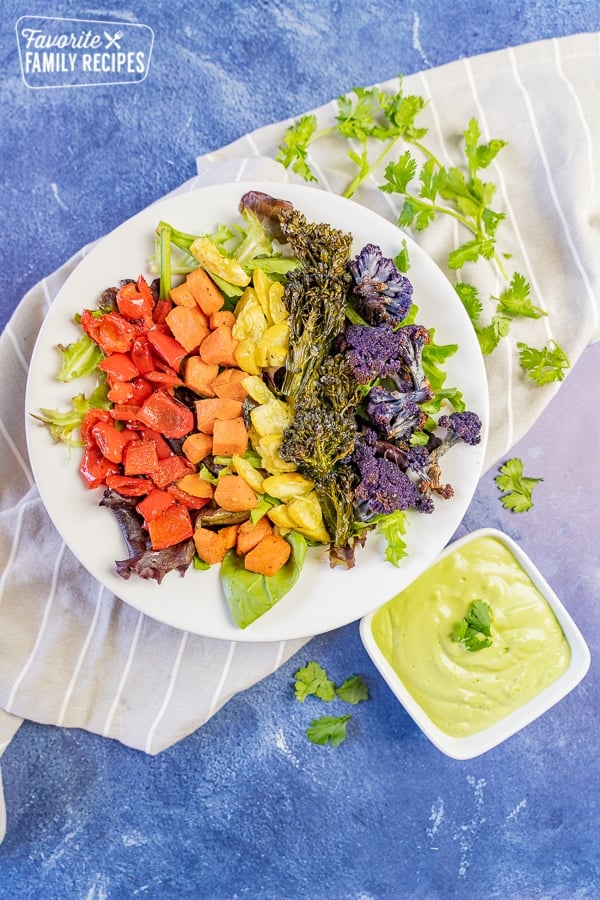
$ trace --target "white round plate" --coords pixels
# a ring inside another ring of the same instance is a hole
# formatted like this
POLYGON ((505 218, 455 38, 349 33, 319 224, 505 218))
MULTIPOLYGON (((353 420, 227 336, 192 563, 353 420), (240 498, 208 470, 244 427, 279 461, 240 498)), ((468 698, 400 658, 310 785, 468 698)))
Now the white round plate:
POLYGON ((26 411, 28 449, 39 491, 53 523, 72 552, 97 580, 132 607, 166 624, 204 636, 242 641, 272 641, 307 637, 337 628, 360 618, 405 587, 433 562, 455 532, 475 491, 484 460, 488 422, 488 395, 485 369, 475 333, 452 286, 431 259, 397 227, 366 208, 322 190, 294 184, 252 182, 212 186, 165 199, 139 213, 101 240, 71 274, 49 310, 34 348, 27 384, 26 411), (467 406, 483 419, 482 440, 477 446, 457 445, 443 458, 443 478, 454 486, 455 496, 449 500, 438 499, 433 514, 409 514, 410 524, 406 537, 408 554, 398 569, 384 560, 385 548, 380 538, 371 534, 365 547, 357 549, 354 569, 330 568, 326 549, 311 550, 296 586, 271 610, 243 631, 233 623, 220 586, 218 566, 204 572, 190 567, 184 577, 171 571, 160 584, 133 576, 127 581, 116 575, 114 561, 128 555, 113 514, 98 505, 102 492, 87 490, 79 474, 80 451, 53 442, 47 429, 32 417, 41 407, 68 409, 71 397, 85 389, 83 382, 60 383, 56 378, 59 361, 57 345, 71 343, 81 335, 72 317, 87 307, 93 308, 101 291, 123 279, 148 274, 148 260, 154 251, 154 231, 160 218, 188 233, 211 232, 217 224, 238 220, 238 203, 245 190, 256 189, 289 200, 311 220, 326 222, 353 234, 355 253, 368 242, 378 244, 386 256, 394 257, 406 239, 411 265, 409 273, 421 324, 435 328, 436 344, 458 343, 458 351, 446 362, 447 384, 461 389, 467 406))

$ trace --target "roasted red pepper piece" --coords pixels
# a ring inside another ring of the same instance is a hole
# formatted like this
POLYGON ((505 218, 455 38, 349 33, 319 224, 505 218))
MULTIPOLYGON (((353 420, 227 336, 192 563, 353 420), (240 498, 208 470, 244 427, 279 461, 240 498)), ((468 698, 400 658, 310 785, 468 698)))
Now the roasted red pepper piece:
POLYGON ((155 370, 146 374, 146 378, 153 384, 159 384, 166 388, 179 386, 183 386, 184 382, 179 377, 173 373, 155 370))
POLYGON ((152 441, 144 440, 134 439, 124 448, 123 457, 124 475, 145 475, 152 476, 158 464, 158 458, 155 445, 152 441))
POLYGON ((126 497, 142 497, 148 494, 153 488, 152 482, 148 479, 144 477, 130 476, 119 474, 109 474, 105 480, 106 486, 126 497))
POLYGON ((137 282, 129 282, 122 286, 117 293, 116 300, 120 314, 130 321, 143 323, 146 328, 153 322, 154 298, 148 285, 141 275, 137 282))
POLYGON ((194 414, 190 409, 162 388, 159 388, 145 401, 138 413, 139 421, 150 428, 157 431, 167 438, 181 438, 188 434, 194 427, 194 414))
POLYGON ((116 404, 110 409, 110 414, 114 421, 120 421, 128 423, 130 427, 134 427, 132 423, 138 423, 138 414, 141 407, 132 403, 125 404, 116 404))
POLYGON ((109 460, 114 463, 121 463, 123 458, 123 452, 127 444, 136 439, 135 433, 127 429, 123 430, 117 429, 115 425, 109 422, 99 421, 91 428, 91 433, 100 452, 109 460))
POLYGON ((119 381, 130 381, 141 374, 127 353, 114 352, 99 362, 98 368, 105 372, 110 384, 119 381))
POLYGON ((148 528, 152 549, 158 550, 173 546, 192 537, 194 529, 188 509, 177 501, 167 507, 162 513, 149 523, 148 528))
POLYGON ((113 419, 109 410, 97 408, 91 408, 86 413, 82 422, 80 430, 83 442, 88 446, 95 446, 95 440, 92 434, 92 428, 97 422, 102 421, 112 423, 113 419))
POLYGON ((133 391, 131 403, 136 406, 140 406, 152 395, 154 388, 144 377, 140 376, 131 381, 133 391))
POLYGON ((175 372, 179 372, 181 364, 187 353, 184 347, 174 338, 169 334, 157 329, 152 329, 147 332, 147 337, 153 349, 168 366, 175 372))
POLYGON ((206 497, 197 497, 183 490, 173 483, 168 486, 167 491, 171 496, 183 504, 189 509, 200 509, 210 503, 210 498, 206 497))
POLYGON ((156 367, 151 348, 146 335, 138 335, 134 340, 131 347, 131 358, 141 375, 145 375, 148 372, 153 371, 156 367))
POLYGON ((127 381, 117 381, 111 387, 107 394, 108 399, 113 403, 121 404, 125 404, 132 400, 134 395, 134 391, 132 383, 127 381))
POLYGON ((162 325, 166 322, 166 317, 175 304, 169 299, 159 299, 156 303, 154 308, 153 317, 154 323, 157 325, 162 325))
POLYGON ((175 502, 175 498, 168 492, 157 488, 153 488, 144 499, 139 502, 136 506, 137 511, 142 515, 145 525, 154 520, 170 506, 175 502))
POLYGON ((95 445, 89 445, 84 448, 80 465, 80 473, 85 481, 89 489, 97 488, 103 485, 108 476, 119 474, 119 467, 106 458, 95 445))
POLYGON ((116 352, 126 353, 130 348, 136 334, 134 326, 117 313, 112 311, 99 316, 95 315, 89 310, 84 310, 81 316, 81 325, 84 331, 100 348, 107 355, 116 352))
POLYGON ((166 488, 174 482, 182 478, 187 474, 194 471, 195 467, 183 456, 173 455, 159 461, 157 466, 153 473, 152 477, 156 486, 160 488, 166 488))
POLYGON ((151 440, 155 445, 158 459, 164 459, 174 454, 169 444, 164 439, 160 433, 151 429, 142 427, 137 429, 137 432, 140 438, 144 440, 151 440))

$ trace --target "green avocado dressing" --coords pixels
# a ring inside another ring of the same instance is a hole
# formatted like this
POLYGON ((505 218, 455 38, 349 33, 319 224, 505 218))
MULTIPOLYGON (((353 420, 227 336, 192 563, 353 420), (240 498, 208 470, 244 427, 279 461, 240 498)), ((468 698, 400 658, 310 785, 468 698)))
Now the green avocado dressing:
POLYGON ((531 699, 566 670, 570 660, 570 647, 551 608, 511 550, 499 539, 488 535, 475 538, 436 563, 412 584, 375 613, 372 620, 373 636, 381 651, 408 691, 429 717, 443 732, 455 737, 466 737, 494 724, 531 699), (466 615, 472 601, 478 598, 485 600, 492 610, 491 646, 473 652, 452 638, 453 627, 466 615))

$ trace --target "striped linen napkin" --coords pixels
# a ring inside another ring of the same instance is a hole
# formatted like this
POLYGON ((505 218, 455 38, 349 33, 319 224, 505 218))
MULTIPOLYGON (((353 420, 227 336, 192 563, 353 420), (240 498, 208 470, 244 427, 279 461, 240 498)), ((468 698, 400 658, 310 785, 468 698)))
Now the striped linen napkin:
MULTIPOLYGON (((260 644, 209 639, 164 626, 127 606, 96 583, 74 558, 54 530, 40 500, 28 463, 24 427, 24 383, 37 331, 59 289, 86 249, 27 293, 0 339, 0 360, 5 373, 23 371, 23 378, 0 378, 0 756, 23 720, 86 729, 154 755, 197 729, 231 697, 273 672, 302 647, 304 640, 260 644)), ((430 129, 426 141, 445 165, 457 164, 459 138, 471 117, 478 119, 484 140, 497 137, 509 142, 489 171, 499 190, 493 206, 506 210, 502 246, 512 248, 511 268, 526 275, 532 287, 532 302, 550 314, 539 321, 517 320, 498 350, 486 359, 492 403, 487 468, 500 460, 529 428, 559 387, 555 384, 540 388, 527 381, 515 360, 517 340, 540 346, 554 338, 574 363, 587 345, 600 337, 598 321, 600 200, 596 170, 600 168, 600 121, 597 112, 600 89, 600 34, 584 34, 530 44, 459 61, 404 78, 404 93, 417 93, 430 101, 419 121, 430 129)), ((182 186, 181 191, 233 180, 287 180, 290 176, 274 159, 288 121, 268 126, 197 160, 198 176, 182 186)), ((348 180, 346 147, 334 140, 316 146, 315 163, 324 189, 341 193, 348 180)), ((449 223, 415 236, 441 267, 458 237, 449 223)), ((400 208, 376 187, 384 178, 380 172, 353 198, 395 222, 400 208)), ((497 296, 502 286, 479 270, 461 276, 477 284, 482 297, 497 296)), ((333 125, 337 107, 333 102, 314 111, 321 125, 333 125)), ((0 840, 5 825, 0 781, 0 840)), ((382 89, 398 90, 395 81, 380 85, 382 89)))

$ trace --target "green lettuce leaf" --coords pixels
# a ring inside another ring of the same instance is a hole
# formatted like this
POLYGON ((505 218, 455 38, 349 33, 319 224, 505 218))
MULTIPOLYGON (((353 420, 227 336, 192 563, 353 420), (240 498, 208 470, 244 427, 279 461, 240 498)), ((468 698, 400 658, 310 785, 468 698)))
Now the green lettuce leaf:
POLYGON ((273 576, 266 576, 248 571, 244 567, 244 560, 233 550, 229 551, 222 562, 220 570, 221 580, 226 600, 235 624, 243 629, 270 610, 280 599, 288 593, 295 584, 301 572, 307 549, 307 543, 304 537, 296 532, 291 532, 285 537, 293 548, 288 562, 273 576))

